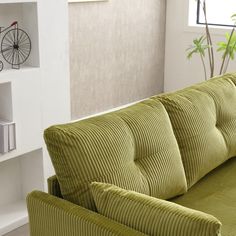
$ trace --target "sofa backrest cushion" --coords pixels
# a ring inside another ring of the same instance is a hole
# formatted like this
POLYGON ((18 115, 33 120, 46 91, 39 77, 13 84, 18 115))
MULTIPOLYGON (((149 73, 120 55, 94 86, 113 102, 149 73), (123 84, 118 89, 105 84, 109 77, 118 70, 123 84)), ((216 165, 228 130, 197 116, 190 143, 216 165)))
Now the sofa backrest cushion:
POLYGON ((236 156, 236 85, 225 75, 224 77, 214 78, 208 81, 177 92, 153 98, 155 100, 160 100, 165 107, 168 113, 178 142, 185 170, 188 187, 190 187, 209 172, 230 158, 236 156))
POLYGON ((95 210, 94 202, 89 188, 89 184, 94 181, 111 183, 126 189, 132 190, 149 195, 165 199, 170 198, 186 192, 187 186, 184 170, 177 142, 174 135, 168 115, 163 106, 159 101, 148 100, 119 111, 88 119, 73 123, 53 126, 47 129, 44 136, 51 159, 54 166, 61 190, 62 194, 65 199, 90 209, 95 210))
POLYGON ((225 74, 222 78, 229 79, 236 85, 236 73, 233 74, 233 73, 229 74, 225 74))
POLYGON ((221 222, 214 217, 208 214, 178 205, 174 203, 170 202, 131 191, 125 190, 113 185, 95 182, 91 184, 92 192, 98 212, 99 213, 109 218, 127 226, 137 230, 147 235, 158 236, 221 236, 221 222))

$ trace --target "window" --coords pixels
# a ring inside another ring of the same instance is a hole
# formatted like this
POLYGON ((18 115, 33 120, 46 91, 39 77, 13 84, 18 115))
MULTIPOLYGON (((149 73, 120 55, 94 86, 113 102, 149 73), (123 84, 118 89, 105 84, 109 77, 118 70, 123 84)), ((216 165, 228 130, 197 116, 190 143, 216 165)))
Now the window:
MULTIPOLYGON (((233 26, 233 21, 231 20, 231 16, 236 13, 236 0, 206 0, 207 18, 209 26, 210 25, 229 26, 233 26)), ((201 5, 201 0, 197 0, 197 24, 205 24, 204 15, 201 5)))

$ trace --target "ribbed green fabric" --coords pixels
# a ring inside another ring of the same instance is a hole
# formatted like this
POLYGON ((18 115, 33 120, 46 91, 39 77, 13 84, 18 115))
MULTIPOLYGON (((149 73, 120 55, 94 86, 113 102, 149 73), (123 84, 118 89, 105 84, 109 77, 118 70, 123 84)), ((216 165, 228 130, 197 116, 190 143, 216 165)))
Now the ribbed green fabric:
POLYGON ((222 77, 228 79, 230 79, 236 86, 236 73, 228 73, 230 74, 226 74, 222 77))
POLYGON ((30 229, 30 235, 33 236, 145 236, 145 235, 126 226, 111 220, 101 215, 64 200, 39 191, 33 191, 27 198, 27 203, 29 215, 30 229))
POLYGON ((186 181, 183 166, 175 137, 170 122, 168 115, 161 103, 154 101, 148 100, 120 111, 69 124, 55 126, 51 127, 45 131, 45 139, 56 173, 64 199, 68 200, 90 209, 96 209, 89 188, 89 184, 94 181, 112 183, 123 188, 131 190, 161 198, 170 198, 183 193, 186 191, 186 181))
POLYGON ((124 224, 148 235, 157 236, 214 236, 221 235, 221 222, 212 216, 204 213, 187 208, 181 206, 167 201, 151 197, 131 191, 125 190, 110 184, 98 183, 95 182, 91 184, 92 193, 99 213, 122 224, 124 224))
POLYGON ((207 83, 205 83, 200 86, 196 86, 195 89, 204 92, 210 96, 213 100, 215 105, 216 115, 216 127, 221 133, 224 137, 228 153, 227 154, 227 159, 236 156, 236 87, 234 83, 229 79, 227 75, 211 80, 207 83))
POLYGON ((185 170, 188 186, 189 188, 209 172, 230 158, 236 155, 236 89, 235 84, 225 76, 223 77, 219 77, 177 92, 169 94, 165 94, 159 97, 153 97, 154 100, 160 100, 165 107, 168 113, 178 142, 185 170))
POLYGON ((47 179, 48 187, 48 193, 54 196, 61 198, 63 198, 61 192, 59 183, 56 176, 54 175, 47 179))
POLYGON ((175 203, 213 215, 221 221, 222 225, 222 236, 236 236, 236 158, 232 158, 211 172, 191 188, 189 190, 187 193, 181 196, 174 199, 173 200, 175 203))
POLYGON ((174 137, 174 133, 170 122, 168 116, 161 103, 147 99, 146 101, 119 111, 116 114, 124 120, 129 127, 132 134, 135 146, 135 155, 134 160, 136 165, 140 170, 146 181, 149 187, 149 193, 148 195, 164 199, 168 199, 172 197, 186 192, 186 182, 183 165, 182 164, 180 153, 176 139, 174 137))

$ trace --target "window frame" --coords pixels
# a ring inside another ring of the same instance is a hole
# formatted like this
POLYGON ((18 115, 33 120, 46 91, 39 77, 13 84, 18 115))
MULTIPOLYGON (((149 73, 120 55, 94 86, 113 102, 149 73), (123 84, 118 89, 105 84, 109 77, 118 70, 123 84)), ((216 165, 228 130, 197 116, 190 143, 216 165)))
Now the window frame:
MULTIPOLYGON (((201 9, 200 2, 202 0, 197 0, 197 15, 196 24, 199 25, 206 25, 206 23, 204 22, 200 22, 200 14, 201 10, 200 7, 201 9)), ((214 26, 229 27, 234 27, 233 23, 232 25, 231 25, 216 23, 214 23, 208 22, 208 25, 214 26)))

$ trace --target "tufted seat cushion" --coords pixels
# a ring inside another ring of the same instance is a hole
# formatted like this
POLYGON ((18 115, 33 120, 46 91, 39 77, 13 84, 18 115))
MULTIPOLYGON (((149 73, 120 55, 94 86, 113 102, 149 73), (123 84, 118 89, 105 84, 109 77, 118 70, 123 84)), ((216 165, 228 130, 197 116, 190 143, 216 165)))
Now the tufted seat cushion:
POLYGON ((230 158, 236 156, 236 86, 227 76, 223 77, 215 78, 201 84, 196 85, 178 92, 164 95, 160 97, 154 97, 153 100, 160 100, 165 107, 169 115, 179 146, 185 170, 188 187, 190 187, 209 172, 230 158))
POLYGON ((46 130, 44 136, 56 173, 60 186, 62 194, 65 199, 90 209, 96 210, 89 186, 93 181, 111 183, 120 187, 164 199, 170 198, 186 192, 187 187, 185 175, 177 142, 174 135, 168 115, 163 106, 159 101, 148 100, 119 111, 73 123, 62 125, 53 126, 46 130))

